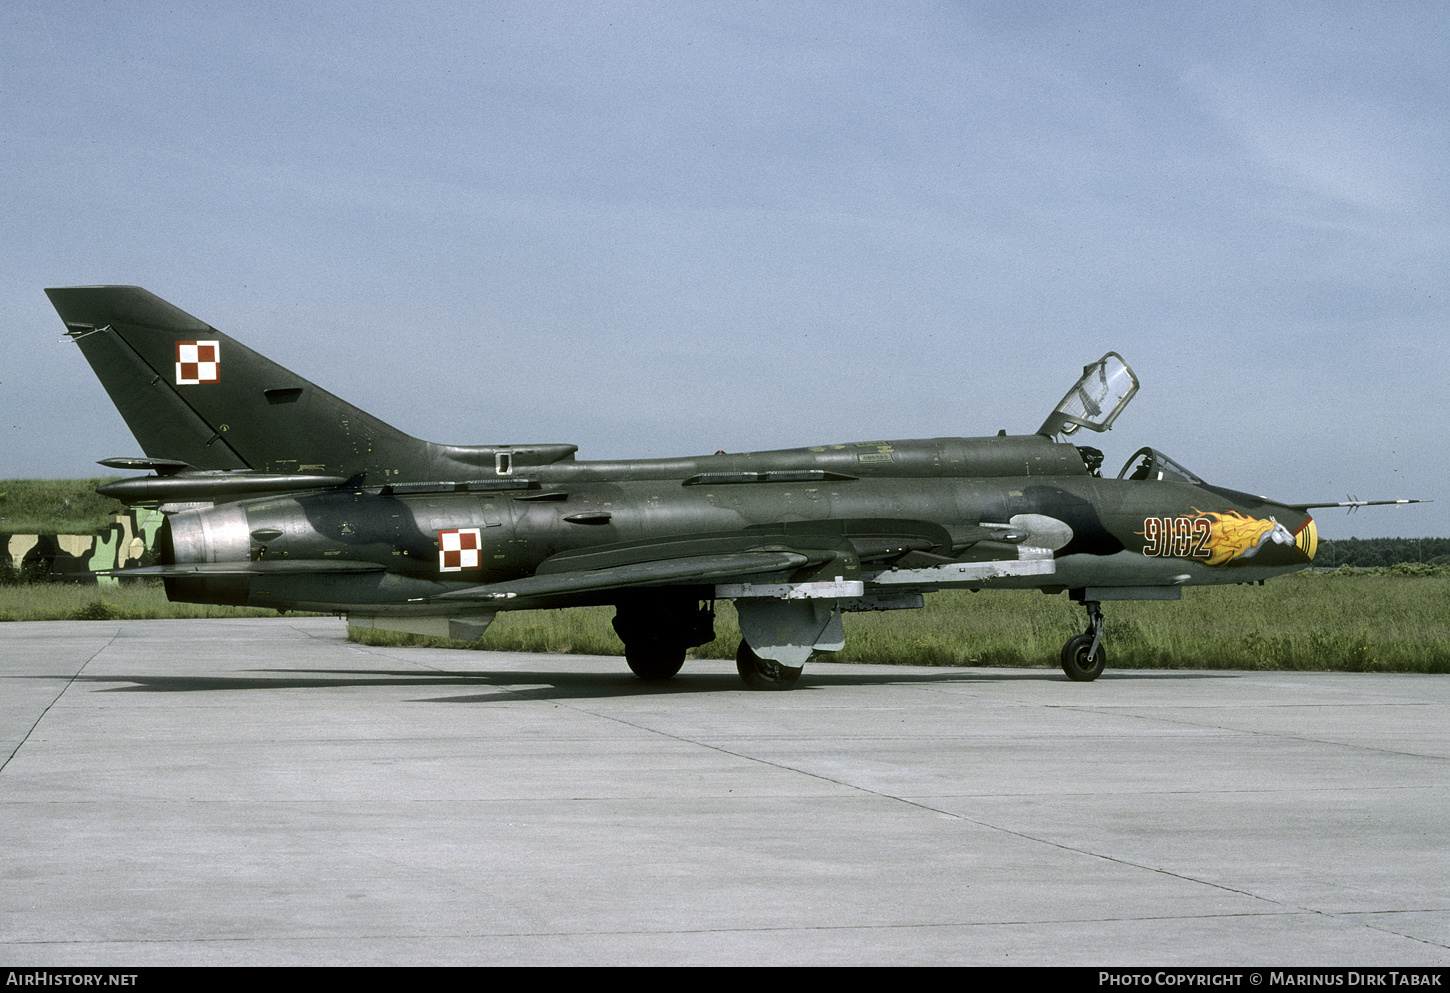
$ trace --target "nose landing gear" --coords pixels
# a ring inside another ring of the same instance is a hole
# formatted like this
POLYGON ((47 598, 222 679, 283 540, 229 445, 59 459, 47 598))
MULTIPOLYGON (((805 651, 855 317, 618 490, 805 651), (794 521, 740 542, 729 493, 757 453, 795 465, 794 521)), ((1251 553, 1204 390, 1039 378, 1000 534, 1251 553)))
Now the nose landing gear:
POLYGON ((1106 658, 1104 642, 1105 624, 1099 601, 1084 600, 1083 604, 1089 615, 1089 626, 1086 632, 1069 639, 1064 646, 1061 655, 1061 667, 1070 680, 1085 682, 1095 680, 1105 668, 1106 658))

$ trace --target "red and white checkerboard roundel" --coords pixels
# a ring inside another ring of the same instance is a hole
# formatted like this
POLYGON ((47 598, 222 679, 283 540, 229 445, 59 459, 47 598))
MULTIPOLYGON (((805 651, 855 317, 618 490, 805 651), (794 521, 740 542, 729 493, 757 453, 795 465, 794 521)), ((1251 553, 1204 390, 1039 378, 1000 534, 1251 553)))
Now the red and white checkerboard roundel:
POLYGON ((219 341, 179 341, 175 342, 176 352, 176 385, 194 385, 219 382, 219 341))
POLYGON ((447 529, 438 531, 440 563, 439 567, 441 572, 459 571, 481 568, 481 540, 479 527, 467 529, 447 529))

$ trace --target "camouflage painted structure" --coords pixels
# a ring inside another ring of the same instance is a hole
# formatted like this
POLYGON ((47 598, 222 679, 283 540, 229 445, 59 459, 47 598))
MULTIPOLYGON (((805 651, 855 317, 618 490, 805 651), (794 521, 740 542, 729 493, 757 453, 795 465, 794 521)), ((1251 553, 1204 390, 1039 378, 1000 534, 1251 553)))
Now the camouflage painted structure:
POLYGON ((97 574, 103 571, 153 565, 156 537, 165 517, 158 509, 133 508, 123 514, 116 515, 111 524, 90 534, 44 534, 28 533, 0 534, 0 572, 34 581, 97 583, 104 585, 117 585, 118 578, 97 574))

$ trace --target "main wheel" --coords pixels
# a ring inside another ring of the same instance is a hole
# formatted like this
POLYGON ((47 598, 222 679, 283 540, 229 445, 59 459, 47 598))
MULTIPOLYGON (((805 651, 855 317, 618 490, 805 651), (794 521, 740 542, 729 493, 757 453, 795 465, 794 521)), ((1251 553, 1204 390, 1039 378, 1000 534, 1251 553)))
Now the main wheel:
POLYGON ((645 647, 633 647, 626 645, 626 660, 630 669, 640 678, 653 681, 669 679, 679 672, 683 665, 687 649, 683 647, 673 648, 656 644, 645 647))
POLYGON ((1093 634, 1082 634, 1072 638, 1064 645, 1061 656, 1061 666, 1068 678, 1074 681, 1093 681, 1103 672, 1106 662, 1105 646, 1100 643, 1096 655, 1090 658, 1089 654, 1094 638, 1093 634))
POLYGON ((791 688, 796 682, 801 674, 803 668, 784 666, 772 660, 763 659, 756 655, 746 642, 742 640, 737 651, 737 669, 740 676, 749 688, 757 690, 783 690, 791 688))

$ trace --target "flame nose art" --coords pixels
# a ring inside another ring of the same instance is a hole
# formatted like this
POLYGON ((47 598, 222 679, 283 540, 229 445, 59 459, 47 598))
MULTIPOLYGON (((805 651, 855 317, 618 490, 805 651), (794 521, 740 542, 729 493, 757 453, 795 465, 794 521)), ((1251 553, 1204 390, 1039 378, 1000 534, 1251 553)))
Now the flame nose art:
POLYGON ((1317 530, 1314 520, 1310 516, 1295 533, 1295 544, 1299 551, 1312 562, 1317 551, 1317 530))

